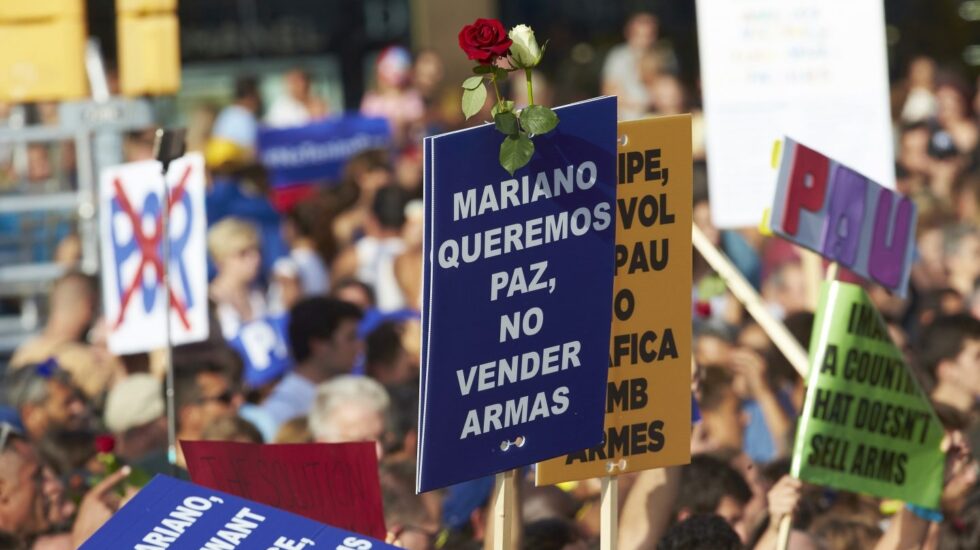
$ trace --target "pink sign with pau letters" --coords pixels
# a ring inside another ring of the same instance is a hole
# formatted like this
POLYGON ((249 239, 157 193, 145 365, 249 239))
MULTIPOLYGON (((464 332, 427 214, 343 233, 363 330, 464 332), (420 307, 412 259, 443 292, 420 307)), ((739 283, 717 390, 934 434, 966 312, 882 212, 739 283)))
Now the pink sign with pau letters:
POLYGON ((906 293, 914 252, 917 209, 910 199, 878 184, 852 169, 788 137, 783 141, 775 202, 772 209, 771 226, 774 233, 801 246, 808 248, 903 297, 906 293))

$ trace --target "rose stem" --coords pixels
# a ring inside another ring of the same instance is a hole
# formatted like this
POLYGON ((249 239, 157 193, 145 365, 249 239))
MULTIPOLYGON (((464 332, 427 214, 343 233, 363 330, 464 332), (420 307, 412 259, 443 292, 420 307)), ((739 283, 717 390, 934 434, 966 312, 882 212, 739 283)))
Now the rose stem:
POLYGON ((498 113, 503 107, 503 105, 501 96, 497 82, 497 77, 496 72, 492 72, 491 77, 498 106, 498 113))
POLYGON ((533 91, 532 86, 532 73, 531 69, 525 69, 526 80, 527 84, 528 106, 534 105, 533 91))

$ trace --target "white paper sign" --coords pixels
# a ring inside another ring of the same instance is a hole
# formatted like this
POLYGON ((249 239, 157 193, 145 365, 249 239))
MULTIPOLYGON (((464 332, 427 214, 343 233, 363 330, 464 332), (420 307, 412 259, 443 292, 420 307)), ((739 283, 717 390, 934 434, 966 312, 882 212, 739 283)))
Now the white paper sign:
POLYGON ((706 126, 709 186, 712 220, 720 228, 756 226, 761 222, 764 209, 772 204, 776 175, 770 164, 772 144, 783 135, 790 135, 889 188, 894 188, 894 163, 889 104, 884 16, 882 0, 697 0, 697 12, 701 70, 706 126))
MULTIPOLYGON (((102 291, 106 321, 110 329, 108 341, 109 349, 116 354, 138 353, 167 346, 165 324, 167 296, 162 281, 161 215, 164 203, 164 182, 159 161, 144 161, 105 168, 100 177, 100 228, 102 243, 102 291)), ((205 340, 209 336, 207 295, 205 185, 203 157, 199 154, 189 154, 172 162, 167 177, 171 206, 169 220, 170 251, 169 274, 171 291, 170 320, 172 345, 177 345, 205 340)))

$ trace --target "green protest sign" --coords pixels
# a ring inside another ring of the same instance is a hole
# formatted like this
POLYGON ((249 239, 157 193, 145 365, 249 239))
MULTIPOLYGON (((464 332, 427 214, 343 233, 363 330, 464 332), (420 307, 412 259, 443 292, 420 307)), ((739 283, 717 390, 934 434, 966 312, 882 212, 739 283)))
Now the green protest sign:
POLYGON ((881 497, 898 499, 923 507, 937 509, 942 487, 944 456, 940 446, 945 433, 925 394, 909 372, 902 354, 890 340, 885 324, 862 287, 834 281, 823 285, 810 348, 810 370, 806 397, 794 447, 791 473, 803 481, 881 497))

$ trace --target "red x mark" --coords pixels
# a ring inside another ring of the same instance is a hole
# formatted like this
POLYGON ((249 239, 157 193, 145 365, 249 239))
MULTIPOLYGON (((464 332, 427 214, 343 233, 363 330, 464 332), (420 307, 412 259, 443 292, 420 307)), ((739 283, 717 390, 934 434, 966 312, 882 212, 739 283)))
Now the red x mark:
MULTIPOLYGON (((162 216, 157 216, 154 234, 150 237, 145 236, 142 231, 142 220, 130 203, 119 178, 114 178, 113 184, 117 199, 123 211, 128 217, 133 228, 135 238, 141 254, 141 259, 132 282, 127 286, 121 300, 119 314, 114 328, 118 329, 124 321, 126 308, 138 287, 142 284, 145 267, 149 264, 154 268, 158 282, 163 280, 163 263, 157 252, 157 247, 163 232, 162 216)), ((173 205, 182 200, 185 190, 185 185, 191 172, 191 166, 188 166, 175 188, 171 191, 166 206, 168 215, 173 205)), ((170 306, 177 312, 179 320, 186 330, 190 330, 190 324, 186 314, 186 307, 174 294, 171 289, 168 293, 170 297, 170 306)))

